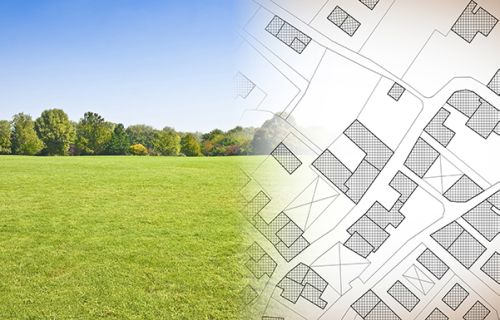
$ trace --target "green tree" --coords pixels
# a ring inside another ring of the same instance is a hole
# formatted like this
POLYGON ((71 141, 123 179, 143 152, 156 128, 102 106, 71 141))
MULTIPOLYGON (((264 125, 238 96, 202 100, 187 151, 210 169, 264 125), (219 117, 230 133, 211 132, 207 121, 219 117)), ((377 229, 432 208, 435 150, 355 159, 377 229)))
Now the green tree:
POLYGON ((19 155, 35 155, 39 153, 44 147, 43 143, 38 137, 35 130, 35 124, 31 117, 31 116, 21 113, 19 113, 13 117, 13 121, 12 144, 13 153, 19 155))
POLYGON ((215 129, 210 132, 202 135, 202 151, 204 155, 210 156, 214 156, 219 155, 224 153, 224 149, 221 144, 225 137, 225 133, 219 129, 215 129))
POLYGON ((155 134, 157 130, 150 126, 144 125, 133 125, 128 127, 126 131, 129 137, 132 144, 141 144, 149 149, 153 149, 153 142, 155 138, 155 134))
POLYGON ((189 156, 201 156, 202 154, 200 145, 198 141, 194 135, 190 133, 184 135, 181 140, 181 151, 184 155, 189 156))
POLYGON ((129 150, 130 154, 139 156, 143 156, 148 155, 148 149, 144 146, 141 144, 135 144, 131 146, 130 146, 129 150))
POLYGON ((75 130, 67 115, 63 110, 58 109, 44 110, 35 123, 35 128, 39 138, 44 142, 45 146, 43 153, 50 156, 55 155, 68 155, 70 144, 74 142, 75 136, 75 130))
POLYGON ((128 136, 122 123, 115 126, 111 140, 110 140, 106 149, 106 153, 110 155, 124 155, 129 152, 129 148, 131 144, 128 136))
MULTIPOLYGON (((278 115, 274 115, 272 119, 266 121, 260 128, 256 130, 251 146, 254 154, 263 154, 268 155, 290 132, 290 125, 278 115)), ((294 125, 293 118, 289 117, 288 121, 294 125)))
POLYGON ((225 155, 249 155, 252 151, 252 142, 255 132, 255 128, 243 128, 239 126, 226 132, 226 137, 221 143, 225 148, 225 155))
POLYGON ((11 154, 12 152, 12 146, 11 137, 12 133, 11 129, 10 122, 6 120, 0 120, 0 154, 11 154))
POLYGON ((164 156, 175 156, 179 155, 180 150, 181 146, 180 147, 181 138, 172 128, 166 128, 161 131, 155 132, 155 137, 153 141, 153 150, 158 153, 164 156))
POLYGON ((11 125, 9 121, 4 120, 0 120, 0 154, 11 154, 12 150, 11 135, 11 125))
POLYGON ((87 112, 77 125, 76 131, 77 135, 76 142, 76 147, 80 153, 88 155, 96 155, 103 154, 113 134, 113 125, 105 121, 103 117, 96 113, 91 112, 87 112))

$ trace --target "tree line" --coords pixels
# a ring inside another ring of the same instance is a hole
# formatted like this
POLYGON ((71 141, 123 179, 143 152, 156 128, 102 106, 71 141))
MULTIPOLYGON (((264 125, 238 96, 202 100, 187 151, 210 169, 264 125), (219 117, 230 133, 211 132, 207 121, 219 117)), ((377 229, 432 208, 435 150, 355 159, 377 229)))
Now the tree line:
POLYGON ((228 131, 216 129, 208 133, 178 132, 172 128, 166 127, 161 130, 142 124, 127 126, 107 121, 99 114, 92 112, 86 112, 78 122, 71 121, 66 113, 60 109, 44 110, 37 119, 33 119, 30 115, 22 113, 14 115, 11 121, 0 120, 0 154, 53 156, 104 155, 147 155, 170 156, 222 156, 245 155, 253 154, 256 147, 254 137, 260 129, 236 127, 228 131))

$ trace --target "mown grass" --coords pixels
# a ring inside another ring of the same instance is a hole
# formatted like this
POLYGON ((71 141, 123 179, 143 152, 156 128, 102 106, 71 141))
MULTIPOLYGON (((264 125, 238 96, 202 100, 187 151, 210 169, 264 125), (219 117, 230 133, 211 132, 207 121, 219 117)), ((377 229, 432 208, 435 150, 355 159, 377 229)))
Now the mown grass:
POLYGON ((232 158, 76 157, 48 158, 47 157, 0 157, 0 319, 238 319, 240 308, 239 295, 243 285, 241 261, 242 218, 237 212, 238 159, 232 158))

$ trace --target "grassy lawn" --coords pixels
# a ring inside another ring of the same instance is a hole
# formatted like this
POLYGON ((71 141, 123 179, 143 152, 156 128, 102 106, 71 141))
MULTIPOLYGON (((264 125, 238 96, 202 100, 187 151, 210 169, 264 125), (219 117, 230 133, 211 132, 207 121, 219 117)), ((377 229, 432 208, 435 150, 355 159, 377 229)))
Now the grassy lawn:
POLYGON ((242 289, 241 244, 241 218, 237 211, 238 160, 234 158, 89 157, 62 157, 58 158, 26 157, 0 157, 0 319, 237 319, 240 306, 239 293, 242 289))

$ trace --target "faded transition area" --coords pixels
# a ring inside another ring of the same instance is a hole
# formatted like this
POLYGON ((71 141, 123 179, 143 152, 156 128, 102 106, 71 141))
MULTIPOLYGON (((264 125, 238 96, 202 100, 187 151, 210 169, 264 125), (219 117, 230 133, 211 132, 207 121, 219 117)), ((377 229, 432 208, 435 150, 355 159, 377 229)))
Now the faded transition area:
POLYGON ((500 315, 500 127, 500 1, 402 0, 352 1, 330 0, 258 0, 250 3, 246 18, 240 27, 242 59, 236 70, 248 88, 235 98, 235 104, 242 111, 242 124, 274 117, 269 132, 270 152, 253 166, 241 168, 247 179, 240 191, 245 201, 242 212, 246 219, 249 234, 246 266, 251 275, 242 294, 249 318, 262 320, 337 319, 347 320, 436 319, 494 320, 500 315))

